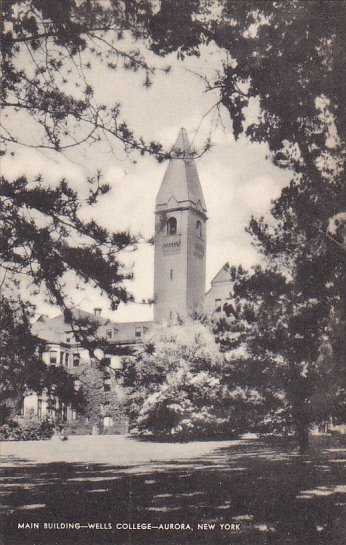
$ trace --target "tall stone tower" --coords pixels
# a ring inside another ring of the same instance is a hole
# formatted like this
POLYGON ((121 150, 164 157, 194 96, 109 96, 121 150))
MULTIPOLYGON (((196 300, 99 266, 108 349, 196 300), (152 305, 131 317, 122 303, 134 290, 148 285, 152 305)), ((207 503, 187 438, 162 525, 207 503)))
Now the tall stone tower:
POLYGON ((175 321, 179 318, 183 320, 192 315, 194 311, 202 310, 205 292, 206 270, 206 207, 195 163, 191 155, 191 149, 186 130, 182 128, 179 133, 178 138, 172 150, 173 156, 170 160, 158 194, 156 200, 154 290, 154 321, 158 323, 175 321))

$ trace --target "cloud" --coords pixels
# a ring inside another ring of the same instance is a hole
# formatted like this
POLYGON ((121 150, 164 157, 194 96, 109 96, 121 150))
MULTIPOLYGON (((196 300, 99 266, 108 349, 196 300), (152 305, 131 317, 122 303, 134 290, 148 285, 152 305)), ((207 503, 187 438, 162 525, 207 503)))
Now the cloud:
MULTIPOLYGON (((140 76, 129 72, 110 73, 100 66, 95 66, 91 74, 95 89, 95 97, 110 103, 120 100, 124 116, 134 130, 146 138, 159 140, 169 149, 174 143, 182 125, 197 146, 201 146, 212 129, 213 149, 196 161, 208 209, 207 262, 207 279, 208 283, 226 261, 249 267, 261 259, 252 245, 250 236, 244 232, 252 214, 263 215, 269 211, 271 200, 279 195, 281 189, 289 180, 289 174, 273 166, 267 158, 268 150, 264 144, 253 144, 242 138, 234 140, 228 113, 224 110, 221 115, 226 129, 222 129, 214 110, 206 117, 202 118, 218 100, 218 94, 212 92, 206 93, 203 82, 185 68, 212 75, 222 59, 213 50, 213 55, 205 54, 198 59, 188 59, 186 63, 178 63, 173 57, 164 61, 175 65, 170 75, 156 74, 152 89, 144 90, 140 76)), ((52 184, 66 177, 75 188, 85 191, 85 178, 101 169, 104 181, 111 185, 111 191, 90 211, 83 213, 83 217, 93 217, 103 225, 113 230, 129 229, 134 233, 149 237, 153 236, 155 199, 167 165, 158 163, 150 157, 138 157, 136 163, 129 162, 119 144, 112 148, 104 142, 96 144, 78 147, 62 153, 24 149, 17 149, 14 157, 6 156, 2 161, 2 174, 12 178, 25 174, 29 179, 40 173, 52 184)), ((153 296, 153 247, 141 243, 136 253, 126 253, 122 256, 128 266, 133 265, 135 280, 128 285, 138 300, 153 296)), ((75 294, 71 287, 71 297, 87 311, 99 305, 108 313, 109 302, 90 287, 75 294)), ((142 305, 131 305, 119 308, 112 318, 120 320, 140 319, 153 313, 150 308, 142 305)))

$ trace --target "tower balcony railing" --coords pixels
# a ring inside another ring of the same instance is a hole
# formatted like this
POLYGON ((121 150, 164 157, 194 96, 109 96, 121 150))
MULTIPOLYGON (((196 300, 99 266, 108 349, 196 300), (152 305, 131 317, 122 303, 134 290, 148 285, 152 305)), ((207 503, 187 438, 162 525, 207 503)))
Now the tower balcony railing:
POLYGON ((179 233, 171 234, 167 234, 167 233, 163 235, 163 238, 166 239, 175 238, 173 237, 181 238, 181 234, 179 233))
POLYGON ((177 234, 173 235, 164 235, 162 238, 162 249, 165 254, 177 253, 180 251, 181 245, 181 236, 180 234, 177 234))

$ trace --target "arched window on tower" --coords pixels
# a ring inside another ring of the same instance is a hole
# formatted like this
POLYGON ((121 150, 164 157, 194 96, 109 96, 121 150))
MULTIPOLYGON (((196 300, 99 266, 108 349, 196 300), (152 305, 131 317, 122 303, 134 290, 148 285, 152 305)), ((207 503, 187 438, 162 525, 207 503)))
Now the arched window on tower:
POLYGON ((175 217, 170 217, 167 221, 167 235, 175 235, 177 232, 177 221, 175 217))
POLYGON ((196 224, 196 228, 197 236, 200 238, 202 238, 202 224, 200 220, 197 220, 196 224))

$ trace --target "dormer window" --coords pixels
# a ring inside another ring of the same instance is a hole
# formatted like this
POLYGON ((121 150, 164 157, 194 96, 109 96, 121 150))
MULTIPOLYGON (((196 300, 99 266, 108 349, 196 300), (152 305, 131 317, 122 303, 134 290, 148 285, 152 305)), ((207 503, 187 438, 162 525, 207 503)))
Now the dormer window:
POLYGON ((202 224, 200 220, 197 220, 196 224, 196 228, 197 236, 200 238, 202 238, 202 224))
POLYGON ((167 221, 167 235, 175 235, 177 232, 177 221, 175 217, 170 217, 167 221))

